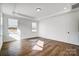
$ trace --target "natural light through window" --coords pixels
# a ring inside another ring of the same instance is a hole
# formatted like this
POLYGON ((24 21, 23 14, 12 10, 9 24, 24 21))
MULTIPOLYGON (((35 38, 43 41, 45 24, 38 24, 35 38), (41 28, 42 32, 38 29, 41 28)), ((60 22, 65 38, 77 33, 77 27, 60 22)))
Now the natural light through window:
POLYGON ((8 29, 9 37, 14 38, 12 39, 20 40, 20 35, 21 33, 19 28, 18 27, 18 20, 14 19, 10 19, 12 18, 8 19, 8 29))
POLYGON ((38 40, 34 46, 33 46, 32 50, 43 50, 44 42, 45 41, 38 40))
POLYGON ((37 23, 36 22, 32 22, 32 32, 37 32, 37 23))
MULTIPOLYGON (((2 32, 3 22, 2 15, 1 13, 0 25, 0 37, 1 35, 2 36, 2 32)), ((1 37, 1 38, 2 38, 2 37, 1 37)))

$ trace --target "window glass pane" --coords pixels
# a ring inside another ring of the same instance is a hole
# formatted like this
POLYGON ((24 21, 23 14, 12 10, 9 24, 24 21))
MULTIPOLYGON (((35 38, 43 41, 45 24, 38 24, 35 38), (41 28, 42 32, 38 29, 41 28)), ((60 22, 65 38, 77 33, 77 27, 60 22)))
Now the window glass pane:
POLYGON ((32 28, 36 28, 37 26, 36 22, 32 22, 32 28))
POLYGON ((18 23, 17 25, 17 20, 13 19, 8 19, 8 27, 17 27, 18 23))
POLYGON ((32 32, 37 32, 37 23, 36 22, 32 22, 32 32))
POLYGON ((17 30, 18 24, 18 20, 9 18, 8 21, 8 29, 9 33, 12 32, 16 32, 17 30))
POLYGON ((9 37, 14 39, 19 40, 21 39, 21 32, 19 28, 18 27, 18 20, 16 19, 9 18, 8 21, 8 31, 9 37))
POLYGON ((32 32, 37 32, 37 30, 32 30, 32 32))

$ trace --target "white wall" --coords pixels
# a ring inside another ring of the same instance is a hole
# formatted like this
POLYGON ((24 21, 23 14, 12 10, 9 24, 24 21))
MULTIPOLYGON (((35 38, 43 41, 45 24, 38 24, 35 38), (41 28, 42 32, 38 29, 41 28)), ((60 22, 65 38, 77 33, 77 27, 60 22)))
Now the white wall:
MULTIPOLYGON (((3 21, 1 19, 2 16, 1 16, 1 8, 0 8, 0 50, 1 50, 2 44, 4 42, 2 41, 2 25, 1 25, 1 21, 3 21)), ((1 6, 0 6, 1 7, 1 6)))
POLYGON ((75 12, 73 12, 60 15, 54 17, 52 16, 47 18, 41 19, 40 18, 39 27, 39 36, 41 37, 48 38, 54 40, 65 42, 73 44, 79 45, 79 11, 75 12), (70 32, 70 34, 67 33, 70 32))
MULTIPOLYGON (((34 33, 32 33, 32 30, 31 25, 33 20, 31 20, 23 18, 17 17, 13 17, 8 15, 4 15, 3 18, 4 22, 3 31, 4 32, 3 35, 3 41, 6 42, 15 40, 16 39, 11 39, 13 38, 9 37, 8 32, 8 18, 17 19, 18 21, 18 27, 21 32, 21 39, 30 38, 30 37, 34 37, 38 36, 38 32, 34 33)), ((37 22, 36 20, 35 22, 37 22)))
POLYGON ((2 40, 1 29, 1 11, 0 14, 0 50, 2 45, 2 40))
MULTIPOLYGON (((25 19, 27 20, 23 19, 20 19, 22 20, 19 20, 19 25, 18 23, 19 27, 20 31, 21 29, 21 39, 24 39, 33 37, 37 37, 38 36, 38 32, 33 33, 32 30, 32 22, 37 22, 38 25, 38 22, 37 21, 29 20, 25 19)), ((38 29, 37 28, 37 30, 38 30, 38 29)))
POLYGON ((8 35, 8 22, 7 17, 5 17, 4 13, 3 16, 3 42, 8 41, 9 40, 8 35))

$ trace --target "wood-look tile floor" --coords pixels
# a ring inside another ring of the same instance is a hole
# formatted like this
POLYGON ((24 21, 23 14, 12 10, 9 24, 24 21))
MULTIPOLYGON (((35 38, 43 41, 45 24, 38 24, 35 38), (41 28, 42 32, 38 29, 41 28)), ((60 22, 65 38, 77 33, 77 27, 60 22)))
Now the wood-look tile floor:
POLYGON ((79 46, 74 45, 66 43, 56 41, 48 39, 41 38, 37 38, 35 39, 27 39, 19 41, 16 41, 4 43, 2 49, 0 53, 1 56, 79 56, 79 46))

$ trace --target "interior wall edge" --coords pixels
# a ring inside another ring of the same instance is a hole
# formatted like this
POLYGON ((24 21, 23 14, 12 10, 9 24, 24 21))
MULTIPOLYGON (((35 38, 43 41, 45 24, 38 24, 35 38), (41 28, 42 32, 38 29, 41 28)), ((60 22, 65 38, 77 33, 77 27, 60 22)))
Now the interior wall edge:
POLYGON ((52 40, 61 42, 70 44, 79 46, 79 44, 69 42, 60 40, 58 40, 55 38, 50 38, 42 36, 39 36, 39 37, 52 40))

